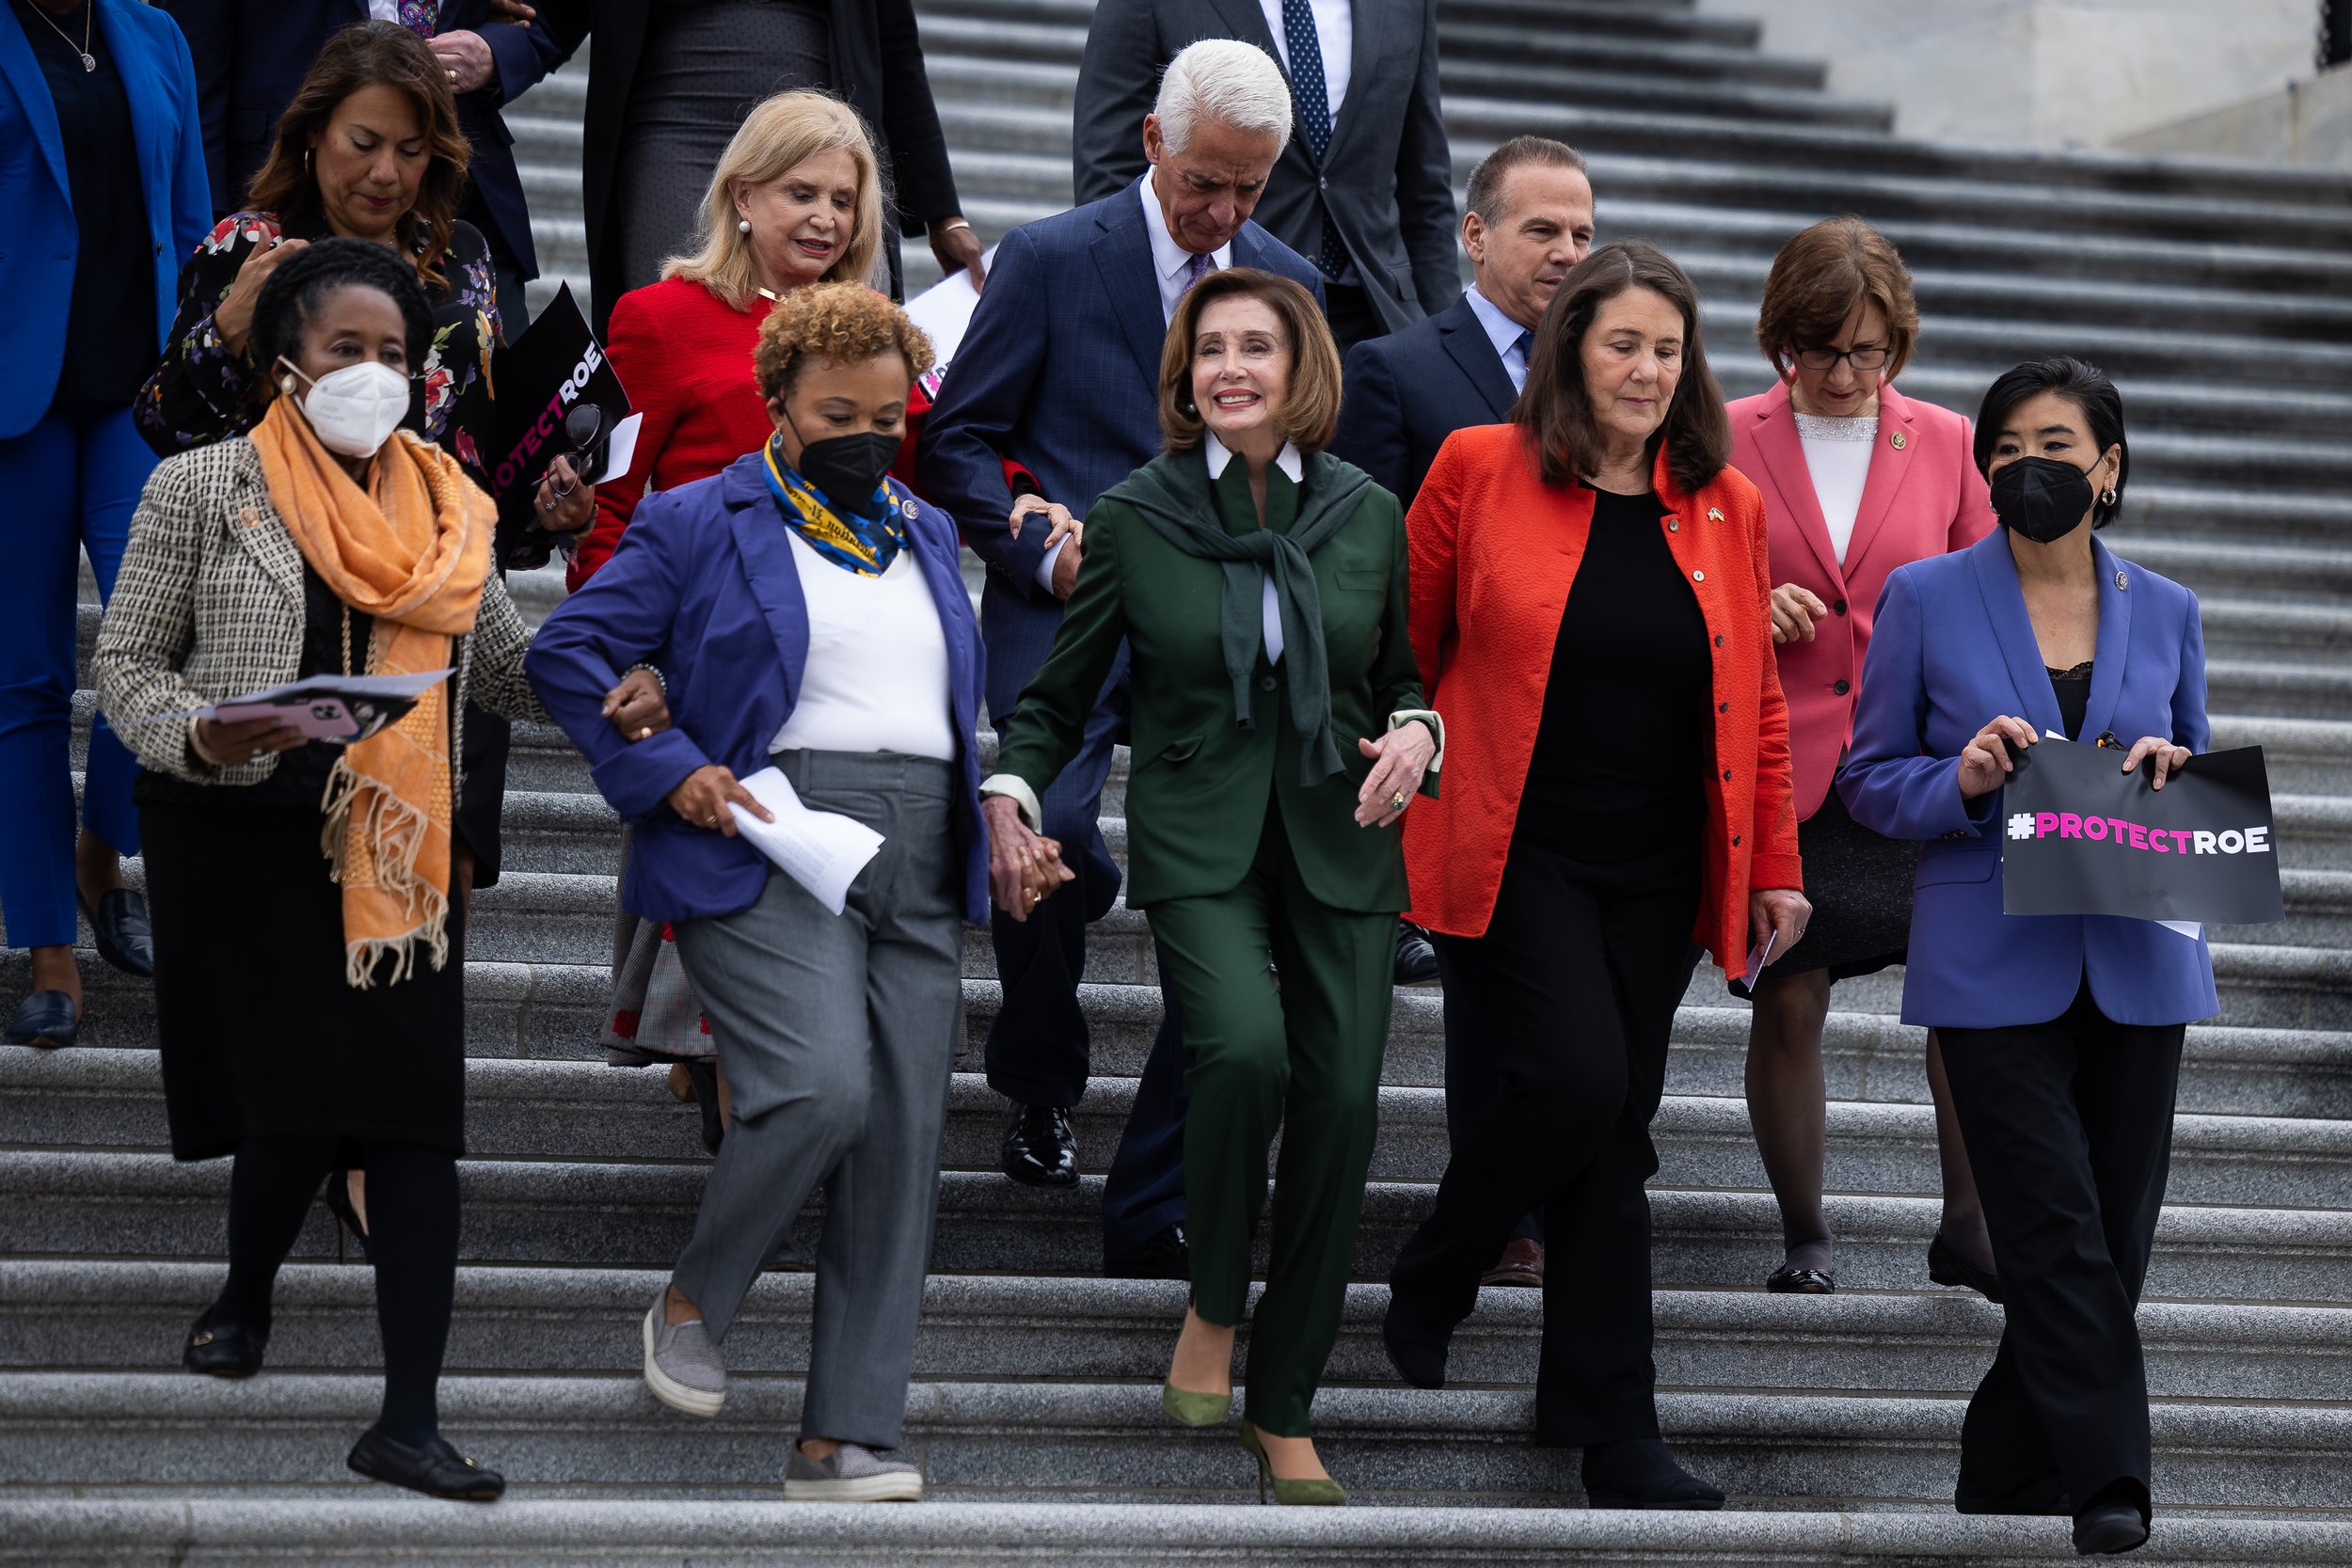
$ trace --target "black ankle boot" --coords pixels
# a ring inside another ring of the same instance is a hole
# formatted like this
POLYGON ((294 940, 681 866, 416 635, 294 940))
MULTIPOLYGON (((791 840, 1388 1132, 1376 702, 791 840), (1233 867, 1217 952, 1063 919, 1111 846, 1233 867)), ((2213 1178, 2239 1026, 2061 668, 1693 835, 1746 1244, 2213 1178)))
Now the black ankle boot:
POLYGON ((1660 1438, 1634 1438, 1587 1446, 1582 1452, 1581 1471, 1590 1508, 1601 1509, 1713 1511, 1723 1508, 1725 1494, 1684 1471, 1660 1438))

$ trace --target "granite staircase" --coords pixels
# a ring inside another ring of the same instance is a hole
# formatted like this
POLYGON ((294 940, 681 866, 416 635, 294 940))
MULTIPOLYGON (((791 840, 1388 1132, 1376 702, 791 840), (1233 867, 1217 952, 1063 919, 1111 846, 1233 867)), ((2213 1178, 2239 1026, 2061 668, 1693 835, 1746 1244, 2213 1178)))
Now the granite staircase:
MULTIPOLYGON (((219 1284, 227 1167, 168 1159, 148 990, 87 960, 87 1044, 62 1054, 0 1049, 0 1563, 769 1563, 1241 1562, 2013 1563, 2070 1558, 2062 1521, 1957 1519, 1948 1509, 1963 1398, 1991 1357, 2000 1309, 1925 1280, 1938 1181, 1917 1032, 1899 1024, 1899 971, 1841 985, 1828 1031, 1831 1191, 1842 1290, 1828 1299, 1764 1295, 1778 1229, 1739 1098, 1746 1013, 1703 968, 1679 1012, 1653 1189, 1662 1421, 1687 1462, 1735 1495, 1724 1514, 1649 1516, 1581 1511, 1572 1456, 1528 1447, 1538 1305, 1532 1291, 1488 1291, 1457 1342, 1455 1386, 1431 1393, 1400 1386, 1377 1344, 1385 1268, 1444 1163, 1438 995, 1399 991, 1347 1321, 1318 1410, 1325 1457, 1362 1507, 1301 1514, 1256 1507, 1232 1437, 1169 1427, 1154 1396, 1184 1301, 1182 1285, 1099 1279, 1099 1174, 1070 1194, 1020 1188, 993 1171, 1003 1111, 979 1076, 979 1046, 999 999, 986 932, 966 933, 965 1012, 908 1437, 932 1500, 911 1510, 798 1508, 775 1500, 807 1348, 810 1276, 765 1275, 726 1346, 737 1389, 720 1419, 699 1422, 655 1404, 637 1380, 636 1322, 686 1236, 705 1176, 693 1116, 650 1074, 600 1065, 617 826, 560 735, 527 724, 515 736, 505 879, 476 898, 468 964, 469 1139, 458 1307, 442 1403, 451 1434, 515 1483, 494 1509, 429 1503, 354 1481, 341 1458, 377 1398, 371 1281, 318 1211, 283 1278, 268 1371, 241 1386, 180 1373, 179 1338, 219 1284)), ((1457 177, 1503 135, 1545 130, 1591 155, 1602 235, 1655 238, 1699 279, 1727 389, 1766 384, 1746 338, 1772 250, 1805 221, 1851 210, 1883 227, 1916 270, 1926 325, 1906 389, 1965 411, 2008 363, 2061 348, 2106 364, 2126 393, 2136 469, 2115 547, 2203 598, 2217 744, 2265 747, 2287 885, 2284 924, 2214 932, 2223 1012, 2188 1033, 2171 1183, 2141 1321, 2155 1406, 2159 1520, 2149 1560, 2241 1565, 2352 1562, 2352 180, 2240 166, 2017 152, 1894 140, 1884 106, 1833 98, 1818 63, 1766 56, 1755 27, 1669 0, 1439 0, 1457 177)), ((985 237, 1068 204, 1071 98, 1088 0, 921 0, 929 63, 966 204, 985 237)), ((1141 917, 1120 907, 1096 928, 1086 994, 1099 1074, 1076 1117, 1084 1169, 1104 1170, 1159 1014, 1141 917)), ((575 65, 511 113, 551 270, 585 292, 577 174, 582 75, 575 65)), ((1105 800, 1114 847, 1123 849, 1123 771, 1105 800)), ((561 587, 541 574, 516 586, 540 610, 561 587)), ((0 990, 23 989, 21 955, 0 962, 0 990)), ((918 245, 909 285, 936 275, 918 245)))

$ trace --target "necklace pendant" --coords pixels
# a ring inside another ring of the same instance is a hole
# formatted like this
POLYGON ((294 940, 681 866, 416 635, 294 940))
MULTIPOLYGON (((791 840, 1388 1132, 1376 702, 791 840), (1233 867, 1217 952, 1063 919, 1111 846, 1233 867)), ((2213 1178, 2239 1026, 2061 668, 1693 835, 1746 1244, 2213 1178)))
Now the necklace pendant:
POLYGON ((97 62, 91 54, 85 52, 80 54, 80 59, 86 73, 94 73, 97 62))

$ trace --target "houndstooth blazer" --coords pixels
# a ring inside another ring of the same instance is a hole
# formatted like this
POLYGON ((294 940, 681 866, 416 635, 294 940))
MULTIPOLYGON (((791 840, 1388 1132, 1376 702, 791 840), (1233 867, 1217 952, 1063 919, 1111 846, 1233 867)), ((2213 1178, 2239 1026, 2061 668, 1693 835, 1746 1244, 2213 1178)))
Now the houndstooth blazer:
MULTIPOLYGON (((204 784, 248 785, 267 778, 278 763, 275 752, 223 768, 205 766, 190 751, 188 713, 224 698, 289 682, 298 676, 305 620, 304 561, 267 489, 259 455, 248 439, 238 437, 163 459, 147 482, 100 632, 94 662, 99 705, 119 737, 148 769, 204 784)), ((451 739, 453 776, 462 757, 463 707, 468 698, 508 717, 546 720, 548 715, 523 676, 523 659, 531 636, 495 570, 485 583, 475 626, 454 651, 458 683, 451 739)))

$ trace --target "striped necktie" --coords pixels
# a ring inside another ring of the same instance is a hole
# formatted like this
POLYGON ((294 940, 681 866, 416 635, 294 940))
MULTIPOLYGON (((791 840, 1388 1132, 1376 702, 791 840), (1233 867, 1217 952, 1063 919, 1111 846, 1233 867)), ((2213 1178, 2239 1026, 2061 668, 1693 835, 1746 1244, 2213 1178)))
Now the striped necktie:
MULTIPOLYGON (((1324 164, 1331 135, 1333 119, 1328 102, 1319 34, 1309 0, 1282 0, 1282 14, 1293 90, 1298 113, 1298 126, 1319 168, 1324 164)), ((1347 270, 1347 254, 1331 220, 1327 199, 1321 204, 1324 218, 1322 240, 1315 262, 1327 277, 1338 278, 1347 270)))

